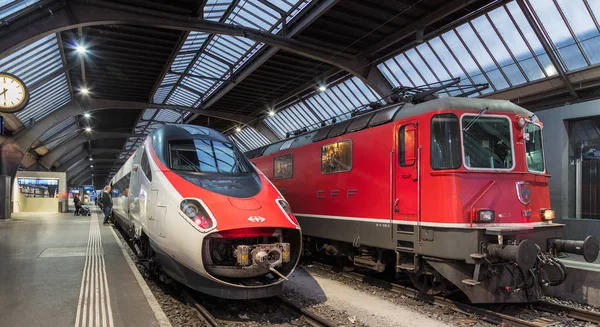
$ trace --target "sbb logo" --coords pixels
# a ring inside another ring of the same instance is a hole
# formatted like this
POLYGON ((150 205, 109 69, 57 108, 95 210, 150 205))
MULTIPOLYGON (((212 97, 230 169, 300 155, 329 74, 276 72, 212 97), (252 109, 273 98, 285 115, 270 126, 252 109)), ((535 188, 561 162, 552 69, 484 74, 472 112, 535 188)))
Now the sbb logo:
POLYGON ((247 219, 251 222, 257 223, 261 223, 267 220, 266 219, 266 218, 259 216, 252 216, 247 219))

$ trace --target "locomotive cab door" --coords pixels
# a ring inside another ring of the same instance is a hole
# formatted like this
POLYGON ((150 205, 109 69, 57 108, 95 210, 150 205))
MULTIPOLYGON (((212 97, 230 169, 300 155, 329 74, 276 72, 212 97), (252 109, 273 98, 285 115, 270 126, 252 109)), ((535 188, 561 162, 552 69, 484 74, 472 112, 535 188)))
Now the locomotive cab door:
POLYGON ((419 169, 418 171, 419 159, 418 126, 416 122, 410 122, 396 125, 396 160, 391 160, 394 164, 392 180, 393 180, 393 220, 398 221, 406 221, 417 222, 418 216, 419 169))

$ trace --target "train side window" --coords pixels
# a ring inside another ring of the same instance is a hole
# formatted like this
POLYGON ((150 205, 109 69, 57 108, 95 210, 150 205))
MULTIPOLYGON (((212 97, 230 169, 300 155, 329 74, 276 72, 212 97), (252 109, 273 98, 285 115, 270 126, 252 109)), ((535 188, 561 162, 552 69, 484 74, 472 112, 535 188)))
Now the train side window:
POLYGON ((282 155, 274 158, 274 179, 282 179, 291 178, 293 175, 293 158, 291 153, 287 153, 289 154, 282 155))
POLYGON ((142 150, 142 156, 141 163, 140 165, 143 172, 150 182, 151 180, 152 182, 152 174, 148 158, 144 147, 142 150))
POLYGON ((430 162, 432 169, 456 169, 460 167, 461 161, 460 135, 459 130, 458 117, 453 113, 435 115, 432 119, 431 125, 430 162))
POLYGON ((405 167, 414 165, 416 161, 416 128, 414 124, 409 124, 401 127, 398 134, 398 161, 400 166, 405 167))
POLYGON ((325 145, 322 147, 321 156, 321 172, 325 174, 350 171, 352 168, 352 144, 351 140, 345 140, 325 145))

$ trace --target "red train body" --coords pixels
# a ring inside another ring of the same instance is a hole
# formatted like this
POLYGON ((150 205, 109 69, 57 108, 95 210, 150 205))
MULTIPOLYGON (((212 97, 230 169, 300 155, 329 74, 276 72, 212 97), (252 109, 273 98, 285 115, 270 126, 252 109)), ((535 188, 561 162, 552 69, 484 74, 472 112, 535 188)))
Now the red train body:
MULTIPOLYGON (((453 284, 463 290, 473 302, 520 302, 537 300, 542 294, 544 287, 563 282, 562 264, 555 262, 554 253, 565 248, 559 245, 563 226, 552 222, 553 212, 550 208, 548 181, 550 177, 545 169, 542 142, 542 126, 530 112, 507 101, 454 98, 446 98, 417 104, 397 104, 245 153, 253 163, 270 178, 289 202, 309 241, 306 246, 309 251, 324 249, 328 254, 350 258, 355 265, 382 271, 386 264, 406 273, 422 292, 435 293, 453 284)), ((592 238, 585 244, 588 257, 598 255, 597 242, 592 238)))

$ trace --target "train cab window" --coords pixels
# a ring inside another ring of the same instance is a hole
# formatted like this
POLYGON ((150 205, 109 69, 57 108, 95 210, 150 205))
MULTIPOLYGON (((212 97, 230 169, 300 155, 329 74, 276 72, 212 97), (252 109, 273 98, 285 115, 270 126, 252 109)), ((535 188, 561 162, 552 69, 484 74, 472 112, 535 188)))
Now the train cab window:
POLYGON ((352 170, 352 143, 350 139, 338 142, 329 144, 322 147, 321 154, 321 170, 323 174, 342 172, 346 172, 352 170))
POLYGON ((524 132, 526 155, 526 160, 527 166, 529 171, 540 172, 545 172, 544 161, 544 157, 542 143, 542 136, 541 127, 538 125, 530 123, 526 123, 524 132))
POLYGON ((274 179, 282 179, 291 178, 293 174, 293 158, 291 153, 283 155, 274 158, 274 179))
POLYGON ((513 168, 513 153, 512 132, 511 123, 508 117, 504 117, 479 115, 464 115, 461 120, 463 133, 464 161, 466 169, 503 169, 508 170, 513 168))
POLYGON ((149 162, 148 157, 146 153, 145 148, 142 148, 142 157, 140 166, 144 174, 148 179, 150 181, 152 181, 152 174, 149 162))
POLYGON ((174 170, 204 173, 234 174, 245 173, 249 173, 254 171, 240 152, 236 150, 232 144, 212 140, 192 139, 190 140, 179 140, 169 142, 170 164, 170 168, 174 170))
POLYGON ((417 156, 416 133, 416 128, 414 124, 411 124, 402 126, 399 130, 398 137, 398 162, 400 166, 405 167, 411 166, 415 164, 417 156))
POLYGON ((457 116, 453 114, 440 114, 433 117, 431 121, 430 159, 430 162, 432 169, 456 169, 460 167, 461 163, 460 152, 460 136, 457 116))

